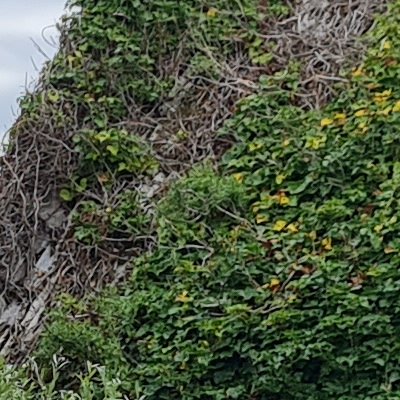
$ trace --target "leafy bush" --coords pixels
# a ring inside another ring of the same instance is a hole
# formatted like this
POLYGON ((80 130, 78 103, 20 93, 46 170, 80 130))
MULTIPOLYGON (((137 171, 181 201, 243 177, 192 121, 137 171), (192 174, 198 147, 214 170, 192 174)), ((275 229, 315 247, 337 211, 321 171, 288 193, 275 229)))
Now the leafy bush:
MULTIPOLYGON (((139 259, 130 283, 122 293, 114 291, 82 306, 94 317, 82 321, 72 307, 67 320, 64 312, 55 315, 37 354, 43 364, 59 349, 79 371, 86 360, 103 363, 123 380, 123 391, 133 398, 164 399, 277 399, 281 400, 368 399, 396 399, 400 394, 397 360, 400 353, 399 284, 400 247, 398 221, 400 174, 399 160, 400 92, 398 85, 400 53, 396 45, 400 40, 398 29, 400 4, 396 2, 387 18, 380 20, 372 39, 373 46, 364 64, 353 71, 350 83, 342 89, 342 94, 322 112, 306 112, 287 103, 295 86, 280 74, 261 86, 260 92, 242 102, 235 116, 223 130, 236 136, 238 143, 225 157, 219 173, 206 166, 197 168, 173 186, 158 208, 159 246, 154 252, 139 259)), ((74 378, 64 369, 63 380, 74 378)))

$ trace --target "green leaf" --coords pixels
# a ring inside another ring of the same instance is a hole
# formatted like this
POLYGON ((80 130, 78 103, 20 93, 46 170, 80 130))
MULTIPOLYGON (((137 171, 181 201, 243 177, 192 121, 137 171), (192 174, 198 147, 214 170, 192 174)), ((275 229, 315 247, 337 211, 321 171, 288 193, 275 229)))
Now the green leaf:
POLYGON ((74 197, 74 195, 72 191, 67 189, 62 189, 60 192, 60 196, 62 200, 67 201, 67 202, 72 200, 74 197))

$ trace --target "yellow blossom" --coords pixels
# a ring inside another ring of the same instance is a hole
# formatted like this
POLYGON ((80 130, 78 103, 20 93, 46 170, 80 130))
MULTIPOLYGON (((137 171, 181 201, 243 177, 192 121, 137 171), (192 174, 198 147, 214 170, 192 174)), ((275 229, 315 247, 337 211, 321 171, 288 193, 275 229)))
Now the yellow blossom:
POLYGON ((400 101, 397 101, 394 106, 392 110, 394 112, 400 112, 400 101))
POLYGON ((290 140, 289 139, 285 139, 283 143, 283 144, 285 147, 289 146, 290 142, 290 140))
POLYGON ((275 180, 278 185, 282 184, 283 180, 284 181, 286 177, 287 176, 280 174, 278 175, 277 175, 275 180))
POLYGON ((388 99, 391 95, 392 91, 390 90, 386 90, 380 93, 376 93, 374 97, 374 101, 377 103, 382 103, 388 100, 388 99))
POLYGON ((175 300, 178 302, 187 303, 191 301, 191 299, 188 295, 188 291, 184 290, 181 294, 177 296, 175 300))
POLYGON ((357 113, 356 111, 354 115, 357 117, 363 117, 368 115, 368 111, 364 109, 360 109, 362 110, 358 110, 357 113))
POLYGON ((285 193, 283 193, 278 196, 279 201, 278 199, 280 205, 288 205, 290 203, 290 199, 287 197, 285 193))
POLYGON ((337 120, 341 120, 346 119, 346 114, 342 113, 337 113, 334 115, 334 119, 337 120))
POLYGON ((256 223, 259 224, 263 223, 268 221, 268 217, 267 216, 262 214, 258 214, 256 217, 256 223))
POLYGON ((276 222, 273 227, 273 230, 276 231, 280 232, 286 227, 287 223, 287 222, 283 220, 280 220, 276 221, 276 222))
POLYGON ((325 250, 329 251, 333 249, 332 244, 332 239, 330 238, 326 238, 324 239, 323 239, 321 243, 325 250))
POLYGON ((309 234, 310 239, 314 241, 316 240, 317 236, 317 235, 316 231, 311 231, 309 234))
POLYGON ((383 49, 387 50, 390 49, 391 49, 392 45, 391 47, 391 42, 389 41, 385 41, 384 46, 383 44, 383 49))
POLYGON ((212 7, 207 11, 207 17, 212 18, 216 17, 218 13, 218 10, 216 8, 212 7))
POLYGON ((280 280, 276 278, 272 278, 269 285, 271 287, 276 287, 280 285, 280 280))
POLYGON ((359 67, 353 71, 352 74, 353 77, 360 77, 364 75, 364 73, 362 69, 362 67, 359 67))
POLYGON ((242 183, 244 179, 244 177, 243 173, 235 173, 233 176, 233 177, 238 183, 242 183))
POLYGON ((288 225, 286 229, 291 233, 293 233, 293 234, 298 232, 299 230, 297 226, 295 225, 297 224, 292 223, 288 225))
POLYGON ((321 127, 325 127, 333 124, 334 122, 334 120, 329 118, 325 118, 320 121, 320 125, 321 127))

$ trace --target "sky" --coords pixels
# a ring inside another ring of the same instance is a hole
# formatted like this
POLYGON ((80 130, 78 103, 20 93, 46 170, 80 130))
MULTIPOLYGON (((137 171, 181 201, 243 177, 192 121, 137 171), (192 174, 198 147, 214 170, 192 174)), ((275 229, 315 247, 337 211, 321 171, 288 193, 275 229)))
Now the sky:
POLYGON ((26 85, 36 78, 41 67, 46 58, 35 46, 34 41, 50 59, 57 50, 58 38, 55 24, 64 12, 65 0, 0 0, 0 140, 18 115, 17 98, 24 93, 26 85), (47 41, 55 43, 50 46, 47 41))

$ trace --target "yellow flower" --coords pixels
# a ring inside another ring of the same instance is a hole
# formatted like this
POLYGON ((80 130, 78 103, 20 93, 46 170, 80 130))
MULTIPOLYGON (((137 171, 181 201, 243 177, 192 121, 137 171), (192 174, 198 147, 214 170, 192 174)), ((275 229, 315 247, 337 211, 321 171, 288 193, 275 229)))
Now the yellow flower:
POLYGON ((390 90, 386 90, 380 93, 375 94, 374 99, 375 102, 378 103, 382 103, 388 100, 388 99, 391 95, 392 91, 390 90))
POLYGON ((207 17, 212 18, 216 17, 218 13, 218 10, 216 8, 212 7, 207 11, 207 17))
POLYGON ((235 173, 233 176, 235 180, 239 183, 243 183, 244 177, 243 173, 235 173))
POLYGON ((336 113, 334 117, 334 119, 340 119, 338 120, 343 119, 347 118, 346 117, 346 114, 342 113, 336 113))
POLYGON ((389 41, 385 41, 384 46, 383 44, 383 49, 387 50, 390 49, 391 49, 392 45, 391 47, 391 42, 389 41))
POLYGON ((352 74, 353 77, 360 77, 364 75, 364 73, 362 69, 362 67, 359 67, 353 71, 352 74))
POLYGON ((191 301, 191 299, 188 295, 188 290, 187 292, 186 290, 181 293, 183 294, 178 295, 175 300, 178 302, 187 303, 191 301))
POLYGON ((280 220, 276 221, 276 222, 273 227, 273 230, 276 231, 280 232, 286 227, 287 223, 287 222, 283 220, 280 220))
POLYGON ((284 181, 286 177, 287 176, 280 174, 278 175, 277 175, 275 180, 278 185, 282 184, 283 180, 284 181))
POLYGON ((278 196, 279 201, 278 199, 280 205, 288 205, 290 203, 290 199, 287 197, 285 193, 283 193, 278 196))
POLYGON ((394 106, 392 110, 394 112, 400 112, 400 101, 397 101, 394 106))
POLYGON ((320 125, 321 127, 325 127, 333 124, 334 122, 334 120, 329 118, 325 118, 320 121, 320 125))
POLYGON ((292 223, 288 225, 286 229, 291 233, 298 233, 299 231, 299 230, 296 225, 297 224, 292 223))
POLYGON ((290 142, 289 138, 288 140, 287 138, 285 141, 284 139, 283 146, 287 147, 288 145, 289 147, 290 142))
POLYGON ((316 240, 317 236, 317 235, 316 231, 311 231, 309 234, 310 239, 314 241, 316 240))
POLYGON ((256 223, 259 224, 263 223, 268 221, 268 217, 266 215, 258 214, 256 217, 256 223))
POLYGON ((324 239, 323 239, 321 243, 325 250, 329 251, 333 249, 332 244, 332 239, 330 238, 326 238, 324 239))
POLYGON ((280 280, 276 278, 272 278, 269 285, 271 287, 276 287, 280 285, 280 280))
POLYGON ((360 109, 362 110, 358 110, 357 113, 356 111, 354 115, 357 117, 363 117, 368 115, 368 111, 364 109, 360 109))

